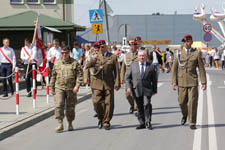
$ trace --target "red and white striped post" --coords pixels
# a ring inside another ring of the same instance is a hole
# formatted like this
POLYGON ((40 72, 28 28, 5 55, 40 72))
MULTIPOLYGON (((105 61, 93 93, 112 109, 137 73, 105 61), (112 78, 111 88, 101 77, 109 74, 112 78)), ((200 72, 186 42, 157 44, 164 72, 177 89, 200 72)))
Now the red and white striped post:
POLYGON ((46 87, 47 99, 47 103, 49 103, 49 62, 47 62, 46 67, 47 67, 46 70, 47 74, 46 81, 47 79, 46 83, 46 87))
POLYGON ((35 65, 32 66, 32 71, 33 85, 33 108, 36 108, 36 83, 35 79, 36 79, 35 73, 36 69, 35 71, 35 65))
POLYGON ((16 82, 16 115, 19 115, 19 80, 18 67, 15 68, 16 82))

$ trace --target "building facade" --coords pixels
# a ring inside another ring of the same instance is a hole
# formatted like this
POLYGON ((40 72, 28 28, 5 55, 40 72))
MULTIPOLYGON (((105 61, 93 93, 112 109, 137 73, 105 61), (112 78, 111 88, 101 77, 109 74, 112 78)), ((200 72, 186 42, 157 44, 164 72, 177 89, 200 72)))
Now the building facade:
MULTIPOLYGON (((195 41, 200 41, 204 42, 203 37, 204 33, 202 23, 193 21, 192 14, 180 15, 174 15, 117 15, 113 16, 110 22, 110 38, 111 42, 122 42, 123 37, 127 37, 128 40, 132 39, 137 35, 141 36, 143 40, 157 40, 161 41, 162 40, 166 41, 170 40, 172 45, 182 44, 181 40, 183 36, 190 33, 195 41)), ((92 34, 91 29, 87 29, 86 33, 84 32, 79 33, 81 36, 83 38, 90 41, 96 41, 96 35, 92 34)), ((209 46, 219 46, 221 43, 213 36, 212 40, 209 44, 209 46)), ((106 39, 106 32, 104 27, 103 34, 99 34, 98 37, 100 39, 106 39)), ((221 32, 218 24, 210 21, 214 28, 221 32)), ((209 18, 209 14, 208 16, 207 18, 209 18)))
POLYGON ((51 17, 52 17, 64 20, 64 21, 74 23, 74 0, 1 0, 0 5, 0 18, 1 18, 14 15, 20 13, 31 10, 36 12, 39 13, 45 14, 51 17))

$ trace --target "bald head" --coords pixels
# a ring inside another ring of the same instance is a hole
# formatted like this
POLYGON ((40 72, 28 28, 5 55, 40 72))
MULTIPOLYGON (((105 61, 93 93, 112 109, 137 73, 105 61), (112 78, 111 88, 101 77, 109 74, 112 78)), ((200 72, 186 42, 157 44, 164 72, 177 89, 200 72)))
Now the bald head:
POLYGON ((144 63, 146 60, 147 56, 146 51, 142 50, 141 50, 139 51, 138 52, 138 61, 142 63, 144 63))

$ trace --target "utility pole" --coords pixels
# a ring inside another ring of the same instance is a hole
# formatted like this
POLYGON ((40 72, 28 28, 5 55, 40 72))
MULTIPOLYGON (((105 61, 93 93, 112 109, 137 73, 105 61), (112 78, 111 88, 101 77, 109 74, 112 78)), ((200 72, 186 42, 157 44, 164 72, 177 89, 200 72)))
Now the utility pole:
POLYGON ((109 31, 108 18, 107 9, 106 5, 106 1, 104 0, 103 1, 103 3, 105 12, 103 13, 105 13, 106 25, 106 33, 108 45, 110 45, 110 40, 109 31))
POLYGON ((63 2, 63 21, 65 21, 65 0, 61 1, 63 2))
POLYGON ((125 36, 127 39, 127 24, 125 24, 125 36))

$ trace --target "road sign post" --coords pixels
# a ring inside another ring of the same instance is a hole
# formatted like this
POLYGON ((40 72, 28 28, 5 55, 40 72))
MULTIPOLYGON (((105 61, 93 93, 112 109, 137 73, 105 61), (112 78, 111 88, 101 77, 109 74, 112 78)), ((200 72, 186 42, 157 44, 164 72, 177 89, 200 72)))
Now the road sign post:
POLYGON ((89 10, 89 14, 90 22, 92 25, 92 33, 95 34, 96 34, 96 38, 97 40, 97 35, 103 32, 103 25, 102 27, 103 19, 103 13, 102 9, 92 9, 94 10, 89 10))
POLYGON ((97 34, 98 34, 102 33, 102 23, 93 23, 92 26, 92 33, 97 34))
POLYGON ((210 33, 212 30, 212 25, 208 23, 207 23, 203 26, 203 30, 205 33, 203 37, 203 39, 207 44, 207 51, 208 49, 208 44, 212 39, 212 34, 210 33))
POLYGON ((102 9, 96 9, 92 10, 89 10, 89 14, 90 22, 91 24, 96 23, 102 23, 103 21, 103 13, 102 9))
POLYGON ((207 33, 210 33, 212 30, 212 25, 208 23, 203 26, 203 31, 207 33))
POLYGON ((212 34, 210 33, 205 33, 203 37, 204 41, 206 42, 210 42, 212 39, 212 34))

